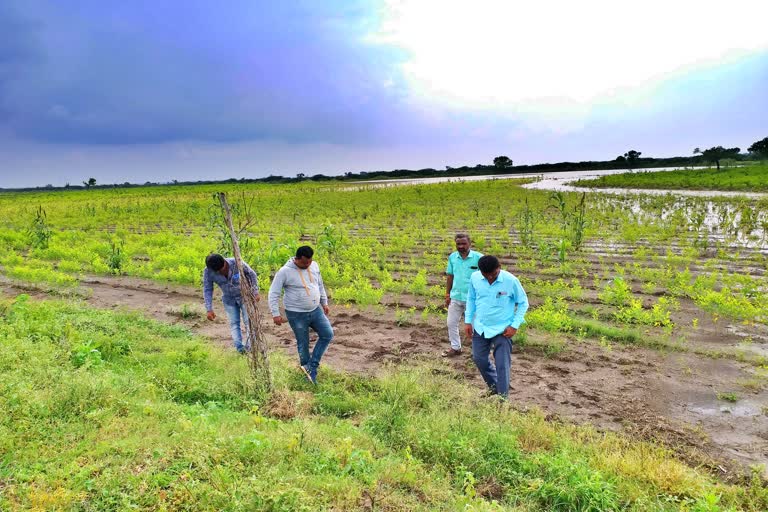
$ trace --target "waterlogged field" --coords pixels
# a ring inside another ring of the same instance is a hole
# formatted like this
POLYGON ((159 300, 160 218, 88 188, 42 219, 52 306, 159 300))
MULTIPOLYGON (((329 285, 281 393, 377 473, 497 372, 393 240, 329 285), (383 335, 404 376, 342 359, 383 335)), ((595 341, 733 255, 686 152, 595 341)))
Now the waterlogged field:
POLYGON ((609 175, 593 179, 586 179, 578 180, 574 185, 600 188, 609 188, 613 187, 647 189, 665 189, 714 190, 756 192, 768 192, 768 186, 768 165, 764 164, 747 166, 714 168, 681 169, 663 173, 647 171, 609 175))
POLYGON ((768 352, 766 262, 768 200, 552 193, 521 189, 519 179, 380 188, 332 183, 141 188, 0 195, 0 267, 7 298, 1 307, 2 377, 0 400, 3 408, 0 483, 4 508, 119 509, 296 509, 645 510, 766 510, 768 495, 761 480, 768 451, 768 352), (331 296, 335 339, 326 356, 319 388, 309 390, 293 367, 293 339, 285 328, 266 326, 275 357, 278 394, 269 404, 255 403, 249 395, 245 363, 230 349, 225 323, 202 321, 199 283, 205 255, 226 245, 213 192, 224 190, 233 204, 245 259, 258 271, 262 288, 299 245, 313 245, 331 296), (477 250, 499 256, 504 266, 520 277, 532 303, 527 325, 517 337, 510 407, 483 401, 471 358, 439 359, 447 345, 443 307, 445 261, 457 231, 470 232, 477 250), (104 312, 116 307, 139 313, 104 312), (43 447, 66 445, 64 452, 43 447), (75 305, 52 301, 62 296, 75 305))

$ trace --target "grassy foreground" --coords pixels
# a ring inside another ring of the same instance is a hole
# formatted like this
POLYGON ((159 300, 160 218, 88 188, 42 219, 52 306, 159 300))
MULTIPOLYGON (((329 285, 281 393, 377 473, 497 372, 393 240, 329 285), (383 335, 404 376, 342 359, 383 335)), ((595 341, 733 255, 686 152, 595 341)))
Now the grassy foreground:
POLYGON ((691 190, 722 190, 729 191, 762 192, 768 191, 768 163, 754 165, 716 169, 717 168, 699 169, 681 169, 670 171, 648 171, 608 175, 593 179, 585 180, 579 180, 573 183, 578 186, 600 188, 629 188, 652 189, 691 190))
POLYGON ((478 388, 466 386, 434 367, 402 368, 377 379, 321 372, 319 385, 311 388, 286 359, 274 354, 273 363, 277 392, 269 403, 258 403, 251 397, 246 361, 231 351, 219 349, 179 328, 164 325, 133 314, 90 309, 83 305, 52 301, 37 302, 24 295, 0 301, 0 479, 0 510, 553 510, 692 510, 768 510, 768 492, 758 481, 746 486, 727 485, 675 460, 671 453, 649 444, 584 428, 547 422, 539 413, 518 413, 502 403, 477 398, 478 388))

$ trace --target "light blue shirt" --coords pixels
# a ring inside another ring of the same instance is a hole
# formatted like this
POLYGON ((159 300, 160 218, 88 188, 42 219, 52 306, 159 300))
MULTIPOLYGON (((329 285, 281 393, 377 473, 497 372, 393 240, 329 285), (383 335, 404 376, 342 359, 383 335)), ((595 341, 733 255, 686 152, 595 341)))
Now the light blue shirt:
POLYGON ((490 285, 480 271, 474 272, 470 279, 465 315, 465 323, 471 323, 475 331, 487 338, 492 338, 502 333, 509 325, 517 330, 524 321, 524 316, 529 306, 527 296, 518 278, 506 271, 501 270, 495 281, 490 285))
POLYGON ((466 302, 467 298, 469 280, 472 274, 478 270, 478 261, 483 254, 470 249, 466 259, 462 258, 459 252, 455 251, 449 256, 446 270, 446 274, 454 276, 452 287, 450 291, 450 299, 466 302))

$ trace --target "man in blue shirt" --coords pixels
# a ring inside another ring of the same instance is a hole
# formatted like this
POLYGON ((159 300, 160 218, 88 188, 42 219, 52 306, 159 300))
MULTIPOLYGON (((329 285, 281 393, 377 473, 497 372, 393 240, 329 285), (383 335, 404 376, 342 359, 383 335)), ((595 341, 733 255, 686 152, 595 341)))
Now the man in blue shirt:
POLYGON ((526 294, 517 277, 501 269, 499 261, 496 257, 487 255, 480 258, 478 264, 479 270, 471 275, 465 314, 465 328, 467 336, 471 336, 473 358, 491 394, 497 394, 506 399, 509 390, 511 359, 511 339, 524 321, 524 316, 529 304, 526 294), (495 365, 489 358, 492 349, 495 365))
MULTIPOLYGON (((248 318, 247 313, 242 301, 240 280, 241 278, 234 258, 225 258, 218 254, 210 254, 206 259, 206 267, 203 274, 203 291, 208 320, 213 321, 216 317, 212 303, 214 282, 218 285, 222 292, 222 301, 228 317, 231 333, 235 347, 239 353, 245 354, 249 347, 248 343, 243 344, 241 325, 241 316, 246 327, 247 334, 248 318)), ((260 300, 257 276, 250 266, 243 262, 243 269, 254 293, 254 297, 257 302, 260 300)))
POLYGON ((454 357, 460 355, 462 350, 459 325, 462 321, 465 312, 468 288, 471 275, 478 270, 478 260, 484 255, 471 249, 471 241, 468 235, 464 233, 457 233, 454 238, 456 249, 449 257, 446 272, 447 277, 446 288, 447 325, 450 348, 442 353, 442 357, 454 357))

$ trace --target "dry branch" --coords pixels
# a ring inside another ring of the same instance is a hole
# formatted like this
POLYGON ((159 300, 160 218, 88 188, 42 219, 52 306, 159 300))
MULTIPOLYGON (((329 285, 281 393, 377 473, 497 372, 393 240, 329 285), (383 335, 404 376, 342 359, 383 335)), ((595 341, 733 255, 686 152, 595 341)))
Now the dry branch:
POLYGON ((261 312, 258 308, 254 297, 252 285, 243 270, 243 265, 237 236, 233 224, 231 211, 226 198, 226 193, 220 192, 218 197, 224 212, 225 221, 230 233, 233 247, 233 252, 240 278, 242 300, 248 317, 246 324, 250 350, 248 357, 249 364, 254 381, 256 393, 266 398, 273 390, 271 375, 268 358, 268 348, 263 333, 261 312))

